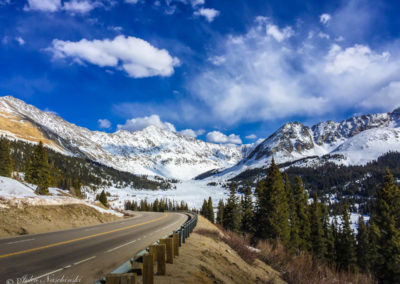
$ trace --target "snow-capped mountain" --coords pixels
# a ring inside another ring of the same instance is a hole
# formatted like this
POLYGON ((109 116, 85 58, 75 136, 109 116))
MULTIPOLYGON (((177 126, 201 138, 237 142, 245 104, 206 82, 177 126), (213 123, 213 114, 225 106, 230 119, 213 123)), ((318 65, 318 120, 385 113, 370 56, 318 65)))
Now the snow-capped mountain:
POLYGON ((157 175, 169 178, 190 179, 206 171, 233 166, 241 160, 246 150, 246 146, 224 145, 209 143, 182 135, 178 133, 161 129, 154 126, 148 127, 140 131, 132 132, 121 130, 111 133, 94 131, 71 124, 55 114, 42 111, 11 96, 0 97, 0 134, 21 140, 34 142, 43 141, 46 146, 66 154, 86 157, 103 164, 124 171, 147 175, 157 175))
POLYGON ((233 167, 220 172, 217 176, 227 178, 232 177, 245 170, 251 168, 259 168, 267 166, 273 157, 278 164, 289 162, 294 162, 298 166, 317 166, 328 161, 345 165, 365 164, 376 159, 380 156, 390 151, 400 151, 400 108, 392 112, 386 113, 357 116, 340 122, 328 121, 319 123, 311 127, 306 126, 298 122, 287 123, 280 128, 261 143, 238 164, 233 167))
POLYGON ((340 122, 328 121, 319 123, 311 127, 306 126, 298 122, 287 123, 259 144, 237 146, 208 143, 197 139, 184 136, 178 133, 151 126, 139 131, 132 132, 121 130, 111 133, 90 130, 70 123, 55 114, 42 111, 8 95, 7 97, 0 97, 0 134, 21 140, 32 142, 43 141, 46 146, 68 155, 85 157, 116 169, 137 174, 155 175, 186 180, 211 170, 223 170, 218 176, 228 177, 250 168, 266 167, 273 156, 277 163, 293 162, 300 160, 296 165, 305 166, 314 166, 327 161, 348 165, 353 164, 364 164, 375 159, 388 151, 400 151, 400 109, 387 113, 357 116, 340 122))

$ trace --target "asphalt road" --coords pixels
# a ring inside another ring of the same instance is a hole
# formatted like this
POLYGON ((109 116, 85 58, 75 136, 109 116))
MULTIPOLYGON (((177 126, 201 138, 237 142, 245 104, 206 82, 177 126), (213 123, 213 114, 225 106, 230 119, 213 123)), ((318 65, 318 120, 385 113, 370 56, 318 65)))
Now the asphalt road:
POLYGON ((155 241, 177 229, 187 220, 187 215, 178 213, 166 213, 138 212, 135 217, 110 223, 42 234, 28 235, 0 240, 0 284, 43 283, 78 283, 91 284, 118 266, 155 241))

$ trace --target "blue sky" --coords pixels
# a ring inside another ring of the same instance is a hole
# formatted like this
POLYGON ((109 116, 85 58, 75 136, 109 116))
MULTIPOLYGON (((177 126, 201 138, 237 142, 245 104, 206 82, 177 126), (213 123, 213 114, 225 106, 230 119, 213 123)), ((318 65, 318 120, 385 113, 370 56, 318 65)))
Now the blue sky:
POLYGON ((287 121, 300 121, 308 125, 325 119, 340 120, 355 114, 389 111, 400 105, 400 6, 394 1, 370 1, 356 0, 334 1, 261 1, 163 0, 155 1, 133 0, 118 1, 114 0, 0 0, 0 95, 12 95, 42 109, 55 112, 70 122, 94 130, 115 131, 119 129, 137 130, 151 124, 214 142, 250 143, 267 136, 278 127, 287 121))

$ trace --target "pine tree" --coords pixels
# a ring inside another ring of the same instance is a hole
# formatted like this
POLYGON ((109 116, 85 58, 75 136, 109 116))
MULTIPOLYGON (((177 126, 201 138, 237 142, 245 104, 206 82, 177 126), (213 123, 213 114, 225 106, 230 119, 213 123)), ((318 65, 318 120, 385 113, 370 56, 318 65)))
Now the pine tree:
POLYGON ((310 220, 308 212, 308 196, 304 188, 303 183, 300 177, 296 177, 295 185, 293 191, 294 207, 298 221, 299 229, 298 236, 299 234, 299 244, 298 246, 300 250, 307 251, 311 251, 310 238, 311 231, 310 224, 310 220))
POLYGON ((230 195, 224 208, 223 217, 223 227, 228 230, 235 232, 238 232, 240 228, 240 212, 239 208, 238 199, 236 195, 236 190, 234 184, 231 184, 230 189, 230 195))
POLYGON ((200 214, 207 219, 209 219, 209 216, 208 203, 206 199, 204 199, 201 210, 200 209, 200 214))
POLYGON ((0 176, 11 177, 11 175, 13 168, 13 161, 11 157, 10 150, 10 144, 8 140, 4 138, 1 138, 0 141, 0 176))
POLYGON ((369 253, 369 249, 368 230, 366 224, 365 224, 363 216, 360 216, 359 220, 358 221, 358 233, 356 238, 357 240, 356 255, 357 253, 357 262, 358 266, 362 272, 368 272, 370 266, 369 262, 370 258, 369 253))
POLYGON ((223 217, 224 207, 224 203, 222 199, 220 199, 218 204, 218 208, 217 213, 216 223, 220 225, 223 225, 223 217))
POLYGON ((314 256, 319 257, 317 258, 323 259, 326 254, 326 248, 325 244, 324 233, 322 223, 322 218, 321 207, 316 194, 314 194, 313 198, 313 202, 310 207, 310 218, 311 232, 310 236, 311 244, 311 250, 314 256))
POLYGON ((254 213, 253 204, 251 193, 251 189, 248 185, 245 190, 245 194, 242 205, 242 214, 241 227, 241 231, 245 233, 250 233, 254 232, 253 221, 254 217, 254 213))
POLYGON ((382 282, 395 283, 400 283, 400 233, 399 229, 400 199, 400 190, 396 185, 393 176, 388 169, 384 178, 384 185, 376 191, 376 204, 371 216, 372 224, 376 226, 377 248, 377 257, 374 266, 375 274, 382 282))
POLYGON ((108 204, 107 197, 104 190, 103 190, 100 195, 99 197, 99 201, 105 206, 108 207, 108 204))
POLYGON ((356 256, 355 241, 353 231, 350 225, 350 221, 348 205, 346 204, 343 208, 341 229, 340 229, 338 237, 338 243, 336 251, 337 262, 338 268, 347 271, 354 271, 356 267, 356 263, 357 261, 356 256))
POLYGON ((47 156, 47 153, 43 146, 41 141, 35 148, 34 152, 31 159, 30 167, 27 171, 29 175, 28 180, 32 183, 37 185, 37 190, 36 190, 38 194, 48 194, 48 188, 50 185, 50 169, 47 156))
POLYGON ((214 223, 215 222, 214 211, 212 202, 212 198, 210 197, 209 197, 207 205, 208 209, 207 207, 208 213, 208 218, 211 223, 214 223))
POLYGON ((288 244, 290 236, 289 218, 286 194, 281 174, 273 159, 272 159, 271 164, 268 170, 267 176, 265 180, 259 183, 256 191, 258 199, 257 202, 257 209, 255 218, 256 222, 255 225, 256 227, 255 236, 259 238, 266 239, 276 240, 280 239, 286 246, 288 244))

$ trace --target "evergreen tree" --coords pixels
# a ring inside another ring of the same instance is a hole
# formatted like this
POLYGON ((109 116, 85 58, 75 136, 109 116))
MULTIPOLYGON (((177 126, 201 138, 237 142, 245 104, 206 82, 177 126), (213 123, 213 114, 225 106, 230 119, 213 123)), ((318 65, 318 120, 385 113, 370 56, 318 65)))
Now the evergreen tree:
POLYGON ((207 207, 208 213, 208 217, 209 221, 213 223, 215 222, 214 211, 212 202, 212 198, 210 197, 209 197, 207 205, 208 209, 207 207))
POLYGON ((31 159, 30 168, 25 172, 29 175, 27 178, 28 181, 38 186, 36 190, 38 194, 48 194, 48 188, 50 184, 50 167, 48 162, 47 153, 44 147, 42 141, 36 146, 31 159))
POLYGON ((108 207, 108 204, 107 197, 104 190, 103 189, 99 197, 99 201, 105 206, 108 207))
POLYGON ((10 144, 8 140, 4 138, 0 138, 0 176, 11 177, 12 169, 13 171, 13 161, 10 152, 10 144))
POLYGON ((311 251, 310 240, 311 229, 310 226, 310 221, 308 211, 308 196, 304 188, 302 179, 297 175, 295 185, 293 191, 294 208, 296 213, 299 229, 298 228, 299 241, 298 248, 304 251, 311 251))
POLYGON ((341 228, 339 232, 337 245, 336 252, 337 262, 338 268, 347 271, 355 271, 357 259, 356 256, 355 241, 353 231, 350 225, 350 220, 348 207, 346 204, 343 209, 342 217, 342 221, 341 228))
POLYGON ((357 262, 358 266, 362 272, 368 272, 370 267, 369 262, 370 258, 369 253, 369 249, 368 230, 366 224, 365 224, 363 216, 360 216, 359 220, 358 221, 358 233, 356 238, 357 240, 356 255, 357 253, 357 262))
POLYGON ((375 274, 382 282, 395 283, 400 283, 400 236, 399 225, 400 203, 400 193, 399 189, 395 183, 392 175, 388 169, 384 178, 384 184, 376 193, 376 202, 374 210, 371 216, 372 224, 376 226, 377 248, 377 257, 374 266, 375 274))
POLYGON ((326 248, 325 244, 324 233, 322 223, 322 218, 321 207, 316 194, 314 194, 313 198, 313 202, 310 207, 310 220, 311 230, 310 234, 311 248, 313 255, 321 259, 323 259, 326 254, 326 248))
POLYGON ((216 223, 220 225, 223 225, 223 217, 224 207, 224 203, 222 199, 220 199, 218 204, 218 208, 217 213, 216 223))
POLYGON ((238 232, 240 228, 240 212, 239 208, 238 199, 236 195, 236 190, 234 184, 232 183, 230 187, 230 195, 224 208, 223 215, 223 227, 228 230, 235 232, 238 232))
POLYGON ((256 237, 264 239, 281 240, 284 244, 288 244, 290 236, 288 206, 285 189, 280 171, 272 158, 271 164, 268 170, 267 176, 265 180, 259 183, 257 190, 257 209, 255 219, 256 230, 255 233, 256 237))
POLYGON ((245 190, 245 194, 242 205, 242 212, 241 227, 241 231, 246 233, 250 233, 254 232, 253 224, 254 214, 253 203, 251 193, 251 189, 248 185, 245 190))
POLYGON ((200 209, 200 214, 207 219, 209 219, 209 212, 208 203, 206 199, 204 199, 201 210, 200 209))

